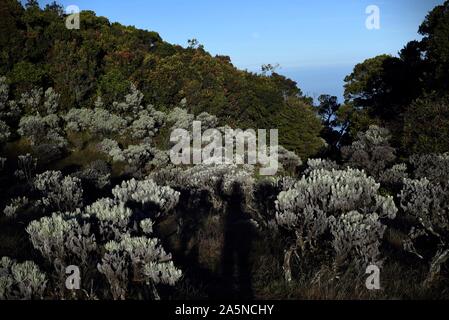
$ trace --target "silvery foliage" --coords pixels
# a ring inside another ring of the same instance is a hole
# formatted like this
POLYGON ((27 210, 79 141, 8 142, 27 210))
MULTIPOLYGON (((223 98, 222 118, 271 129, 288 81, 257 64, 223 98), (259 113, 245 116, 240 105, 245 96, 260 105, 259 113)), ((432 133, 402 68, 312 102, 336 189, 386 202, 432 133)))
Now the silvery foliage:
POLYGON ((275 202, 280 192, 289 190, 295 184, 297 180, 289 176, 277 176, 273 177, 265 177, 257 181, 254 186, 254 204, 257 209, 258 224, 268 228, 269 229, 274 232, 278 231, 278 226, 276 222, 276 209, 275 202))
POLYGON ((148 164, 154 167, 155 168, 162 168, 166 167, 171 163, 170 159, 169 150, 164 150, 154 149, 152 150, 153 154, 153 158, 148 164))
POLYGON ((290 151, 283 147, 284 146, 279 145, 277 149, 278 153, 278 161, 280 169, 282 169, 286 170, 290 172, 294 172, 302 165, 302 161, 300 157, 295 154, 294 152, 290 151))
POLYGON ((122 133, 127 126, 127 121, 119 116, 111 113, 105 109, 101 108, 89 109, 84 108, 78 109, 72 108, 64 117, 66 124, 66 130, 77 132, 90 131, 92 134, 105 136, 122 133))
POLYGON ((200 121, 201 122, 202 130, 212 129, 217 127, 218 123, 219 122, 217 117, 213 115, 211 115, 205 112, 203 112, 196 117, 196 121, 200 121))
POLYGON ((66 147, 67 143, 66 139, 62 136, 59 127, 59 118, 56 114, 52 114, 42 117, 39 114, 35 115, 25 116, 20 119, 18 132, 21 136, 29 139, 32 146, 36 146, 40 145, 49 144, 58 148, 62 148, 66 147))
POLYGON ((192 126, 192 122, 193 122, 195 118, 193 114, 188 114, 187 110, 177 107, 175 107, 167 116, 167 122, 171 123, 173 124, 171 128, 174 129, 180 129, 191 130, 192 126))
POLYGON ((416 155, 410 157, 409 161, 415 169, 414 171, 414 175, 416 179, 426 178, 432 182, 448 184, 449 180, 449 152, 444 154, 438 154, 416 155))
POLYGON ((133 83, 130 87, 130 91, 125 97, 125 101, 121 102, 113 102, 112 109, 116 114, 120 114, 126 117, 127 121, 132 121, 133 117, 141 112, 144 108, 142 105, 142 101, 144 96, 137 88, 133 83))
POLYGON ((1 145, 8 141, 9 138, 11 134, 9 126, 4 122, 5 121, 0 120, 0 145, 1 145))
POLYGON ((42 100, 43 93, 43 89, 41 88, 33 88, 32 90, 28 92, 22 93, 20 98, 19 103, 24 107, 32 112, 34 112, 38 111, 38 108, 42 100))
POLYGON ((247 206, 252 200, 254 185, 254 167, 250 165, 223 164, 219 165, 208 164, 202 163, 186 169, 174 168, 162 169, 150 174, 150 177, 161 183, 167 184, 172 187, 186 191, 193 195, 206 191, 209 196, 215 209, 222 209, 227 197, 231 196, 234 190, 234 185, 238 184, 243 195, 247 206))
POLYGON ((8 257, 2 257, 0 261, 0 300, 23 300, 42 299, 45 291, 47 282, 45 274, 41 272, 36 264, 31 261, 26 261, 22 263, 18 263, 8 257))
POLYGON ((92 275, 99 271, 105 275, 110 287, 111 294, 116 299, 124 298, 129 286, 136 281, 135 277, 143 277, 158 298, 157 292, 154 285, 160 283, 173 285, 181 275, 180 271, 176 269, 171 261, 171 256, 165 253, 160 244, 158 239, 151 239, 144 237, 130 237, 131 234, 138 236, 140 234, 151 235, 154 223, 148 215, 153 213, 157 216, 159 212, 167 213, 176 206, 180 194, 168 187, 160 187, 150 180, 140 181, 130 180, 113 189, 114 199, 103 198, 84 208, 76 208, 70 212, 60 213, 55 213, 50 217, 45 217, 31 223, 26 229, 29 234, 34 247, 41 252, 43 256, 51 262, 60 277, 64 276, 64 267, 72 263, 85 266, 86 274, 92 275), (151 203, 153 211, 145 210, 146 218, 142 219, 142 214, 136 214, 127 205, 133 202, 147 204, 151 203))
POLYGON ((399 196, 401 201, 401 207, 405 213, 416 218, 420 225, 422 227, 439 238, 443 237, 449 230, 449 196, 445 187, 439 184, 433 183, 426 178, 419 179, 421 180, 406 179, 404 182, 404 187, 399 196))
POLYGON ((44 96, 44 109, 47 115, 53 114, 57 114, 59 104, 60 94, 56 93, 53 88, 49 88, 45 91, 44 96))
POLYGON ((148 218, 141 221, 140 224, 141 229, 144 234, 149 236, 150 235, 153 233, 153 229, 154 223, 152 219, 148 218))
POLYGON ((351 146, 342 147, 342 155, 347 161, 347 165, 354 168, 363 169, 369 174, 377 178, 385 169, 390 164, 396 159, 395 154, 395 149, 388 144, 391 137, 389 131, 386 129, 373 125, 364 133, 359 133, 356 142, 355 140, 351 146))
POLYGON ((340 167, 335 161, 325 159, 321 159, 317 158, 319 159, 308 159, 307 164, 307 168, 303 174, 307 175, 313 171, 322 169, 331 171, 330 170, 334 169, 338 170, 340 167))
POLYGON ((59 211, 70 211, 82 207, 83 193, 81 185, 81 180, 75 177, 67 176, 64 177, 60 171, 47 171, 43 173, 35 176, 33 183, 34 188, 41 193, 43 197, 37 202, 45 207, 55 209, 59 211))
POLYGON ((409 175, 407 172, 407 165, 405 164, 397 164, 381 173, 379 178, 378 181, 382 184, 390 187, 393 186, 401 186, 404 180, 405 179, 409 177, 409 175))
POLYGON ((99 150, 107 154, 111 158, 113 162, 124 162, 131 166, 138 168, 141 168, 152 161, 155 156, 158 152, 148 143, 144 143, 137 145, 131 145, 126 148, 122 150, 119 145, 115 140, 109 139, 104 139, 99 145, 99 150))
POLYGON ((3 212, 7 217, 12 218, 16 217, 18 213, 22 211, 27 207, 29 203, 29 199, 28 198, 23 196, 24 197, 19 197, 12 199, 8 205, 5 208, 3 212))
POLYGON ((91 225, 76 218, 79 211, 72 213, 54 213, 49 217, 45 217, 31 222, 26 229, 34 248, 40 252, 55 268, 57 281, 62 288, 65 276, 65 267, 71 264, 88 266, 90 262, 90 255, 96 251, 97 245, 95 235, 91 233, 91 225))
POLYGON ((409 232, 409 237, 404 242, 404 249, 414 254, 423 259, 424 257, 416 248, 415 244, 418 239, 429 237, 437 240, 436 252, 433 257, 430 263, 430 271, 426 280, 427 285, 431 284, 439 274, 442 265, 446 262, 449 257, 449 192, 448 187, 438 183, 432 183, 426 177, 419 180, 405 179, 403 189, 399 195, 401 207, 405 215, 412 218, 415 223, 411 228, 409 232))
MULTIPOLYGON (((317 250, 324 243, 322 237, 330 228, 330 223, 341 216, 353 211, 357 211, 362 215, 376 220, 382 218, 395 219, 397 210, 392 197, 386 197, 379 195, 380 185, 372 178, 367 176, 364 171, 349 168, 345 170, 314 170, 306 177, 301 178, 292 188, 279 194, 276 203, 276 221, 279 226, 295 235, 295 240, 288 251, 289 255, 298 250, 303 254, 317 250)), ((287 280, 291 281, 291 272, 289 268, 289 261, 287 256, 284 267, 287 280)), ((347 242, 348 246, 357 247, 357 243, 347 242)), ((368 257, 357 257, 364 260, 368 257)), ((362 253, 355 250, 354 253, 362 253)))
POLYGON ((380 266, 382 262, 379 249, 386 227, 381 222, 377 214, 375 213, 367 215, 362 214, 357 211, 353 211, 345 213, 338 217, 331 216, 329 220, 331 232, 333 236, 332 246, 336 254, 336 261, 352 261, 358 269, 363 271, 367 266, 372 265, 380 266))
POLYGON ((105 246, 106 252, 102 258, 102 262, 98 264, 98 270, 105 275, 110 285, 112 295, 114 299, 126 299, 128 291, 128 284, 131 278, 135 282, 141 282, 145 283, 151 287, 154 299, 160 299, 155 286, 157 284, 164 284, 173 286, 182 277, 182 272, 174 266, 171 255, 166 253, 162 247, 159 240, 155 238, 137 237, 132 237, 126 234, 121 241, 114 241, 108 242, 105 246))
POLYGON ((129 129, 132 137, 136 139, 151 138, 155 136, 163 124, 163 118, 158 111, 154 111, 155 114, 150 113, 153 111, 143 110, 139 112, 137 119, 133 121, 129 129))
POLYGON ((180 193, 167 186, 158 186, 153 180, 149 179, 139 181, 132 178, 131 180, 122 182, 122 184, 115 187, 112 191, 112 193, 117 201, 125 203, 134 202, 143 205, 151 203, 158 206, 162 213, 166 213, 174 209, 179 200, 180 193))
POLYGON ((138 168, 142 168, 144 166, 153 159, 154 155, 154 148, 148 143, 144 143, 137 145, 131 145, 124 149, 122 153, 124 158, 125 162, 131 166, 138 168))
POLYGON ((90 183, 99 189, 103 189, 110 185, 111 171, 108 165, 105 161, 100 160, 96 160, 89 164, 84 170, 77 172, 74 176, 82 180, 90 183))
POLYGON ((19 155, 18 158, 18 168, 14 173, 17 178, 29 182, 32 180, 34 172, 36 169, 37 163, 37 159, 33 157, 28 153, 29 154, 23 155, 19 155))
POLYGON ((94 217, 97 219, 99 226, 99 232, 103 239, 119 239, 126 233, 132 212, 129 208, 125 207, 125 203, 116 201, 108 198, 100 199, 91 205, 86 207, 83 214, 90 217, 94 217))
POLYGON ((106 138, 101 141, 98 146, 99 151, 100 151, 107 154, 111 157, 113 162, 125 162, 126 160, 120 147, 117 141, 110 139, 106 138))

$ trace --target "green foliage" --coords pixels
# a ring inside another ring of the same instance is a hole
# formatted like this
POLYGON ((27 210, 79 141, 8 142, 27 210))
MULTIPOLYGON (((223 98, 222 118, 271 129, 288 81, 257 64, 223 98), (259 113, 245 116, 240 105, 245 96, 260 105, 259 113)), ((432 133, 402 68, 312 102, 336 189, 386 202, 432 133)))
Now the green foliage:
POLYGON ((408 108, 405 114, 403 144, 410 154, 417 153, 441 153, 449 151, 449 96, 442 97, 435 95, 429 95, 414 101, 408 108))
POLYGON ((449 87, 449 0, 442 5, 435 7, 427 16, 419 28, 419 33, 424 36, 422 40, 409 42, 400 52, 398 57, 382 55, 366 60, 360 64, 356 65, 352 73, 345 78, 345 96, 346 102, 351 111, 344 114, 349 120, 349 125, 350 134, 354 137, 361 131, 365 131, 370 125, 375 124, 388 128, 393 135, 392 143, 396 146, 401 147, 402 154, 409 155, 414 152, 437 152, 447 151, 447 112, 445 106, 445 98, 438 99, 434 97, 447 95, 449 87), (437 115, 439 120, 435 122, 437 115))
POLYGON ((12 37, 1 35, 0 43, 7 45, 0 56, 3 70, 13 85, 12 96, 17 96, 34 87, 52 87, 60 94, 59 105, 61 111, 77 108, 92 108, 97 97, 101 96, 106 109, 115 101, 122 101, 131 82, 144 94, 143 105, 150 103, 158 109, 173 109, 184 99, 188 112, 196 115, 207 112, 218 117, 220 123, 242 128, 279 128, 290 137, 284 142, 302 155, 314 154, 317 150, 320 127, 301 92, 295 82, 271 71, 270 75, 264 74, 260 75, 239 70, 232 65, 229 58, 211 56, 196 39, 189 40, 187 48, 168 44, 155 32, 146 31, 110 22, 105 17, 97 17, 93 11, 81 11, 81 29, 67 31, 61 7, 53 5, 42 10, 37 6, 29 4, 25 9, 13 0, 8 0, 4 7, 2 26, 12 37), (302 124, 291 129, 288 122, 302 124))

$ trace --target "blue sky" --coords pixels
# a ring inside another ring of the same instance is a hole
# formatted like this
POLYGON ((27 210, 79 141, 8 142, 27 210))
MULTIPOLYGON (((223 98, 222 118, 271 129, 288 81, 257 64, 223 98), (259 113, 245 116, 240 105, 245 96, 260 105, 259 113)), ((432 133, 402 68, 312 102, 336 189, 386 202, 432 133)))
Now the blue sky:
MULTIPOLYGON (((107 17, 111 21, 159 32, 163 39, 169 42, 185 46, 188 39, 195 38, 212 54, 229 55, 237 67, 254 71, 260 70, 260 65, 268 63, 281 65, 279 72, 289 76, 296 80, 305 93, 315 96, 321 93, 330 93, 341 97, 344 76, 350 72, 353 66, 367 58, 386 53, 395 55, 408 41, 419 38, 417 30, 427 13, 435 6, 444 2, 443 0, 221 0, 58 0, 63 6, 76 5, 82 10, 93 10, 99 15, 107 17), (380 10, 381 30, 368 30, 365 26, 366 15, 365 10, 368 5, 377 5, 380 10)), ((41 0, 42 5, 53 1, 41 0)))

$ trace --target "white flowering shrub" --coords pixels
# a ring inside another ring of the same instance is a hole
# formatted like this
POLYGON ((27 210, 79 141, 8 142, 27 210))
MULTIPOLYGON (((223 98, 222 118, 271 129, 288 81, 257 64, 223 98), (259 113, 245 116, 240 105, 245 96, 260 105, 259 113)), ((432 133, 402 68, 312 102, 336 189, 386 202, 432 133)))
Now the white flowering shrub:
POLYGON ((402 186, 404 179, 408 178, 409 176, 408 172, 407 171, 408 169, 406 164, 397 164, 381 173, 378 180, 380 183, 392 189, 396 187, 397 186, 402 186))
POLYGON ((414 168, 414 177, 417 179, 426 178, 432 182, 436 182, 445 184, 449 184, 449 152, 444 154, 438 154, 416 155, 410 157, 409 161, 414 168))
POLYGON ((149 219, 145 219, 140 222, 140 226, 143 233, 148 236, 152 234, 153 232, 153 228, 154 224, 153 220, 149 219))
POLYGON ((145 166, 149 162, 151 161, 154 156, 154 150, 152 146, 148 143, 144 143, 137 145, 131 145, 124 149, 122 153, 126 163, 135 168, 139 169, 145 166))
POLYGON ((97 246, 95 235, 91 233, 91 227, 90 223, 80 222, 77 219, 76 214, 58 214, 54 213, 51 217, 44 217, 39 220, 31 222, 26 229, 32 244, 52 266, 54 270, 52 274, 54 288, 61 297, 64 297, 65 285, 65 268, 70 265, 82 266, 85 270, 85 274, 89 274, 87 270, 91 262, 92 255, 95 255, 97 246))
POLYGON ((389 131, 387 129, 372 125, 365 133, 359 133, 356 140, 352 144, 351 146, 342 147, 342 154, 344 159, 348 161, 346 164, 353 168, 364 169, 368 174, 377 178, 384 170, 390 164, 396 159, 395 153, 395 149, 389 145, 390 135, 389 131))
MULTIPOLYGON (((61 210, 49 217, 44 217, 30 223, 26 229, 33 245, 52 266, 55 272, 52 277, 52 284, 59 288, 56 293, 61 297, 66 297, 63 278, 65 274, 65 267, 72 264, 83 266, 83 285, 97 287, 108 284, 106 290, 94 292, 95 296, 118 299, 128 298, 149 287, 154 298, 160 298, 156 286, 160 284, 173 285, 181 278, 181 271, 174 266, 170 255, 165 252, 158 239, 153 236, 154 221, 162 212, 167 214, 175 208, 179 199, 179 193, 168 187, 160 187, 150 180, 139 181, 129 180, 113 189, 114 198, 102 198, 83 208, 80 206, 65 212, 61 210), (135 207, 135 203, 142 205, 140 209, 135 207), (143 204, 152 204, 144 207, 143 204)), ((48 172, 42 176, 37 176, 37 185, 39 189, 52 189, 56 181, 62 181, 59 172, 48 172)))
POLYGON ((145 108, 142 105, 143 95, 137 88, 133 83, 130 87, 130 91, 125 97, 125 101, 121 102, 114 102, 112 105, 112 109, 114 113, 123 115, 125 117, 130 121, 141 111, 145 108))
POLYGON ((291 247, 287 249, 284 264, 285 278, 291 282, 290 256, 298 250, 302 254, 319 250, 326 242, 322 237, 330 229, 330 222, 349 212, 357 211, 364 216, 373 216, 392 219, 396 217, 397 210, 392 197, 386 197, 379 195, 380 185, 375 182, 373 178, 366 176, 365 172, 349 168, 345 170, 315 170, 295 183, 292 188, 279 194, 276 203, 276 221, 279 226, 293 235, 295 240, 291 243, 291 247))
POLYGON ((275 177, 266 177, 257 181, 254 186, 253 199, 254 205, 257 209, 258 220, 257 222, 273 231, 277 231, 278 227, 276 220, 276 200, 281 191, 286 191, 293 187, 297 180, 289 176, 277 176, 275 177))
POLYGON ((78 109, 73 108, 63 117, 66 122, 66 130, 76 132, 88 131, 96 135, 105 136, 122 133, 127 126, 127 121, 119 116, 111 113, 105 109, 101 108, 89 109, 84 108, 78 109))
POLYGON ((336 255, 335 259, 337 268, 341 261, 351 261, 360 270, 365 270, 367 266, 372 265, 381 266, 383 262, 381 256, 379 248, 381 244, 386 227, 380 220, 376 213, 366 215, 352 210, 351 212, 345 213, 338 217, 331 216, 329 220, 330 227, 333 238, 332 245, 336 255))
POLYGON ((113 162, 125 162, 125 158, 122 150, 119 145, 117 141, 111 139, 105 138, 107 139, 103 139, 98 145, 98 148, 100 152, 102 152, 106 154, 111 158, 113 162))
POLYGON ((153 148, 155 149, 152 150, 153 154, 153 159, 147 164, 150 166, 157 169, 164 168, 170 165, 171 164, 170 157, 170 151, 166 150, 161 150, 153 148))
POLYGON ((154 299, 159 300, 160 298, 155 286, 157 284, 162 284, 173 285, 181 278, 182 274, 180 270, 175 267, 171 259, 171 255, 166 253, 160 244, 159 240, 155 238, 137 237, 133 237, 126 235, 120 242, 112 241, 107 243, 105 247, 106 252, 100 264, 98 264, 98 270, 105 275, 110 285, 112 295, 114 299, 125 299, 129 290, 128 288, 130 281, 143 282, 151 288, 154 299))
POLYGON ((254 188, 254 167, 250 165, 237 165, 233 164, 229 165, 224 164, 220 165, 206 164, 203 163, 184 170, 173 169, 161 170, 150 175, 160 182, 185 191, 194 196, 202 192, 206 192, 209 196, 213 206, 216 210, 221 210, 227 199, 233 192, 235 184, 239 185, 241 191, 245 202, 242 206, 251 202, 254 188))
POLYGON ((33 88, 33 89, 27 92, 23 93, 22 94, 20 99, 19 102, 25 109, 31 113, 35 113, 39 111, 38 107, 40 106, 42 99, 43 93, 43 89, 41 88, 33 88))
POLYGON ((287 171, 287 172, 291 172, 295 173, 299 168, 302 164, 302 159, 293 152, 288 150, 282 146, 278 146, 277 150, 278 152, 278 161, 280 165, 280 169, 283 169, 287 171))
POLYGON ((8 257, 2 257, 0 261, 0 300, 23 300, 42 299, 45 291, 47 282, 46 275, 40 271, 39 267, 33 261, 26 261, 22 263, 18 263, 8 257))
POLYGON ((111 169, 109 165, 105 161, 101 160, 95 160, 89 164, 86 168, 72 175, 90 184, 99 189, 103 189, 110 185, 111 179, 111 169))
POLYGON ((15 218, 18 214, 26 209, 29 204, 29 200, 27 197, 23 196, 22 197, 18 197, 11 200, 9 204, 7 205, 3 211, 3 212, 7 217, 11 218, 15 218))
POLYGON ((67 145, 67 141, 60 131, 59 124, 60 118, 55 114, 42 117, 38 115, 25 116, 20 119, 18 133, 29 140, 34 152, 38 155, 40 160, 44 162, 54 160, 61 156, 67 145))
POLYGON ((94 217, 99 223, 99 232, 103 239, 119 239, 126 233, 132 212, 129 208, 125 207, 125 204, 121 202, 117 202, 111 199, 105 198, 97 201, 91 205, 86 207, 84 211, 84 214, 90 217, 94 217))
POLYGON ((15 172, 15 176, 19 179, 29 182, 32 180, 37 164, 37 159, 28 154, 25 155, 19 155, 18 158, 18 168, 15 172))
POLYGON ((137 119, 133 121, 130 127, 130 133, 133 138, 137 139, 141 139, 149 137, 153 137, 157 133, 158 129, 156 121, 151 116, 146 110, 142 110, 139 114, 137 119))
POLYGON ((430 243, 437 243, 433 248, 433 253, 431 253, 430 270, 425 282, 426 286, 432 284, 439 275, 442 267, 449 258, 449 191, 447 187, 437 183, 432 183, 426 177, 419 180, 405 179, 403 188, 399 196, 401 207, 405 215, 412 218, 414 222, 410 229, 409 236, 404 242, 404 248, 411 253, 416 254, 419 258, 424 259, 424 255, 418 251, 415 245, 418 240, 426 237, 430 243))
POLYGON ((204 131, 208 129, 212 129, 217 127, 219 122, 217 117, 213 115, 211 115, 205 112, 203 112, 196 117, 196 121, 200 121, 202 130, 204 131))
POLYGON ((44 96, 44 108, 45 112, 47 115, 56 114, 58 110, 59 104, 60 94, 56 93, 53 88, 49 88, 45 91, 44 96))
MULTIPOLYGON (((130 145, 125 149, 120 148, 119 144, 115 140, 109 139, 105 139, 98 145, 98 149, 102 152, 107 154, 113 162, 123 162, 127 164, 132 172, 137 172, 142 169, 147 165, 150 164, 157 154, 159 154, 159 158, 155 161, 162 160, 163 154, 159 151, 153 148, 151 144, 145 142, 138 145, 130 145)), ((165 157, 165 163, 168 163, 168 153, 165 157)))
POLYGON ((47 208, 55 209, 59 211, 67 211, 74 210, 82 206, 83 196, 83 191, 81 185, 81 180, 77 178, 69 176, 64 177, 60 171, 47 171, 43 173, 35 176, 33 183, 34 188, 42 194, 42 199, 38 202, 47 208))
POLYGON ((308 159, 307 164, 307 168, 304 173, 306 175, 312 172, 313 171, 322 169, 325 170, 331 170, 336 169, 337 171, 340 167, 337 163, 331 160, 323 159, 318 159, 308 159))
POLYGON ((162 187, 156 184, 153 180, 149 179, 140 181, 133 179, 122 182, 122 184, 114 188, 112 192, 116 200, 124 203, 133 202, 137 203, 143 206, 150 203, 157 206, 162 212, 166 213, 174 209, 179 200, 179 192, 175 191, 171 188, 167 186, 162 187))
POLYGON ((184 129, 190 131, 192 127, 192 124, 195 118, 194 115, 188 113, 187 110, 177 107, 175 107, 167 116, 167 122, 171 123, 172 125, 171 129, 184 129))

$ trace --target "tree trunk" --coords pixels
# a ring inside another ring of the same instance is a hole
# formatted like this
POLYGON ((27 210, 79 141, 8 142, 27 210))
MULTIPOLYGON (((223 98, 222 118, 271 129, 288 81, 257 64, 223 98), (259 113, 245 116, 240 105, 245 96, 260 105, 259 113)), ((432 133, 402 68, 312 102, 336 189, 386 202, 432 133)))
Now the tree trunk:
POLYGON ((285 251, 284 258, 283 268, 284 272, 284 277, 286 282, 289 283, 292 281, 291 262, 291 258, 296 249, 296 246, 292 246, 287 250, 285 251))
POLYGON ((439 275, 441 270, 441 266, 449 259, 449 249, 444 249, 446 250, 440 249, 434 257, 431 263, 429 274, 426 279, 424 283, 425 287, 429 288, 434 282, 439 275))

